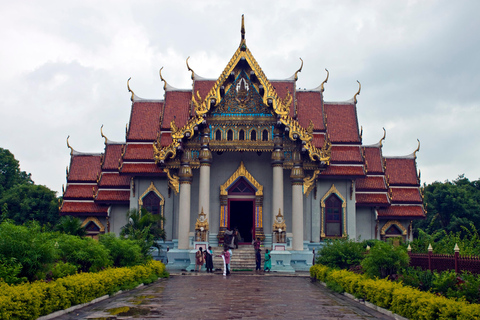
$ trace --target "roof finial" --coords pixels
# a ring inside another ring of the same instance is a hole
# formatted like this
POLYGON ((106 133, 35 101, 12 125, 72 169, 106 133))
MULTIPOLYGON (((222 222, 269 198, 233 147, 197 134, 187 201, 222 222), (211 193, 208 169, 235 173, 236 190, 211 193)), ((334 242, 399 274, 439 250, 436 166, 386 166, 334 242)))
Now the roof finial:
POLYGON ((296 82, 298 79, 298 73, 302 71, 303 66, 303 62, 302 58, 298 58, 301 60, 301 67, 295 72, 295 76, 294 77, 296 82))
POLYGON ((107 144, 108 139, 107 138, 103 133, 103 123, 100 130, 101 131, 101 135, 105 140, 105 144, 107 144))
POLYGON ((244 14, 242 14, 242 18, 241 31, 241 37, 242 41, 245 40, 245 33, 244 18, 244 14))
POLYGON ((186 60, 187 68, 190 72, 191 70, 192 76, 191 74, 191 79, 194 80, 195 74, 195 73, 189 66, 188 61, 190 57, 190 55, 186 60))
POLYGON ((361 126, 360 135, 360 140, 362 140, 363 134, 363 126, 361 126))
POLYGON ((384 134, 382 138, 380 139, 379 144, 381 148, 383 145, 383 141, 385 140, 386 136, 386 132, 385 128, 383 128, 384 134))
POLYGON ((324 84, 327 83, 329 76, 329 72, 325 67, 326 73, 327 71, 327 76, 325 80, 322 82, 321 87, 321 92, 324 92, 324 84))
POLYGON ((164 82, 164 86, 163 88, 165 92, 167 87, 167 82, 165 80, 162 76, 161 72, 163 68, 162 66, 159 71, 159 74, 162 82, 164 82))
POLYGON ((129 85, 129 80, 130 82, 131 78, 130 76, 127 81, 127 88, 130 93, 131 91, 131 100, 133 103, 134 99, 134 93, 131 89, 129 85))
POLYGON ((358 85, 359 83, 359 87, 358 91, 354 96, 354 102, 356 105, 357 101, 356 96, 360 94, 361 88, 361 84, 357 79, 358 85))
POLYGON ((67 144, 67 147, 71 149, 71 156, 73 154, 74 150, 71 146, 70 147, 69 140, 68 142, 70 136, 68 135, 66 140, 67 144))
POLYGON ((416 158, 416 153, 419 152, 420 148, 420 143, 419 139, 417 139, 418 143, 418 147, 417 148, 413 153, 415 160, 416 158))

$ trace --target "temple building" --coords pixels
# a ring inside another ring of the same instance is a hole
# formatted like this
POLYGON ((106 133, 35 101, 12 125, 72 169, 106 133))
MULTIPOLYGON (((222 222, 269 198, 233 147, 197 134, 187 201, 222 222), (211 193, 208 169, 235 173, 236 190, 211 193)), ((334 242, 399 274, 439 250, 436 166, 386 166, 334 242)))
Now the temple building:
POLYGON ((307 270, 312 261, 312 249, 321 246, 326 239, 346 238, 357 239, 384 239, 395 236, 412 241, 412 219, 424 219, 423 197, 420 190, 420 175, 416 167, 416 157, 420 144, 410 156, 386 157, 382 152, 385 135, 376 144, 364 145, 357 118, 357 98, 360 88, 350 101, 326 102, 323 95, 328 76, 315 89, 298 91, 296 82, 302 67, 286 80, 268 80, 246 44, 244 23, 242 18, 240 44, 219 78, 207 79, 199 76, 186 64, 193 83, 191 89, 175 89, 159 74, 164 84, 164 100, 141 99, 128 87, 132 101, 130 118, 124 142, 112 142, 101 132, 106 144, 102 153, 94 154, 75 151, 67 141, 71 156, 60 214, 80 217, 90 236, 111 232, 118 234, 127 222, 127 210, 145 208, 152 213, 165 217, 164 225, 170 250, 168 268, 185 268, 190 262, 191 252, 201 245, 221 246, 226 230, 238 229, 243 244, 251 244, 258 236, 266 247, 272 249, 273 270, 307 270))

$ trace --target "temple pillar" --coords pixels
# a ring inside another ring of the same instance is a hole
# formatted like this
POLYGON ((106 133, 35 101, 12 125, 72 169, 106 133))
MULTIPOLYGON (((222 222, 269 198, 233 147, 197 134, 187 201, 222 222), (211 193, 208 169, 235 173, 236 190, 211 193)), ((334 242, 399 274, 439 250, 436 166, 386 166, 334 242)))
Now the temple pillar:
POLYGON ((191 155, 189 151, 185 151, 182 156, 180 168, 179 173, 180 189, 179 194, 179 206, 178 239, 178 249, 189 249, 189 235, 190 221, 191 193, 192 173, 190 165, 190 159, 191 155))
POLYGON ((210 171, 212 160, 212 155, 209 149, 209 129, 208 127, 202 132, 201 143, 201 148, 199 156, 200 164, 199 191, 199 204, 198 209, 201 214, 202 209, 206 216, 205 217, 209 223, 210 205, 210 171))
POLYGON ((292 249, 296 251, 302 251, 303 249, 304 228, 303 217, 303 183, 304 173, 302 165, 301 156, 297 150, 292 153, 293 162, 293 166, 291 174, 292 188, 292 228, 293 238, 292 249))
POLYGON ((272 203, 272 221, 275 221, 275 216, 280 212, 284 213, 284 192, 283 169, 284 156, 283 147, 283 143, 281 135, 281 131, 276 127, 274 130, 274 151, 272 152, 271 161, 273 173, 272 203))

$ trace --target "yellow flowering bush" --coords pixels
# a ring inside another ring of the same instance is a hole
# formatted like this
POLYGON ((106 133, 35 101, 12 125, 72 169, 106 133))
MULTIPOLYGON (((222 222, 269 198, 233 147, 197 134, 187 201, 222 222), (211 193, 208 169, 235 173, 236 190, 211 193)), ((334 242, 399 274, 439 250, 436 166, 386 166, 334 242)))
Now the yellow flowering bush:
POLYGON ((97 273, 82 273, 69 276, 50 282, 37 281, 32 283, 26 283, 18 285, 10 285, 0 282, 0 319, 35 319, 42 315, 46 315, 55 311, 65 309, 73 305, 84 303, 107 294, 111 294, 119 290, 132 288, 141 283, 148 283, 152 282, 154 278, 163 277, 167 275, 165 267, 161 262, 155 261, 151 261, 145 265, 121 268, 110 268, 97 273))
POLYGON ((429 292, 423 292, 417 289, 383 279, 370 279, 363 275, 356 274, 345 270, 336 270, 320 265, 313 265, 310 270, 311 276, 318 280, 338 283, 345 291, 358 297, 362 297, 366 300, 380 307, 386 308, 395 313, 410 319, 420 319, 425 320, 442 319, 459 319, 466 320, 480 319, 480 304, 471 304, 465 301, 458 301, 433 294, 429 292))

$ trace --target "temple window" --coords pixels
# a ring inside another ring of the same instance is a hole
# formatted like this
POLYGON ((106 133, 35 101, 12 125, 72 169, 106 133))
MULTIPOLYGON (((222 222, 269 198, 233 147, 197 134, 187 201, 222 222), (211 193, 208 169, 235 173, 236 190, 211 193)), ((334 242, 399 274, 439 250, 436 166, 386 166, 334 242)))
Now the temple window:
POLYGON ((325 232, 326 236, 341 236, 342 222, 341 220, 342 216, 342 201, 335 194, 331 194, 325 201, 325 232))
POLYGON ((227 135, 227 139, 228 141, 232 141, 233 139, 233 132, 230 128, 230 130, 228 130, 227 135))
POLYGON ((243 129, 242 128, 239 132, 239 140, 245 140, 245 133, 243 129))
POLYGON ((142 207, 152 214, 160 214, 161 212, 161 207, 160 202, 161 204, 161 199, 155 192, 151 191, 141 199, 143 202, 142 207))
POLYGON ((268 132, 265 128, 262 133, 262 141, 268 141, 268 132))
POLYGON ((221 135, 221 131, 219 128, 215 133, 215 140, 220 141, 221 139, 222 133, 221 135))
POLYGON ((257 140, 257 134, 256 130, 252 130, 250 136, 251 136, 250 140, 255 141, 257 140))

